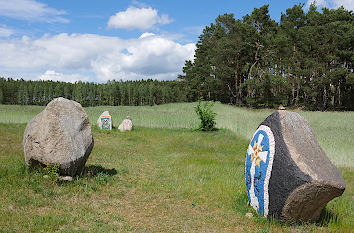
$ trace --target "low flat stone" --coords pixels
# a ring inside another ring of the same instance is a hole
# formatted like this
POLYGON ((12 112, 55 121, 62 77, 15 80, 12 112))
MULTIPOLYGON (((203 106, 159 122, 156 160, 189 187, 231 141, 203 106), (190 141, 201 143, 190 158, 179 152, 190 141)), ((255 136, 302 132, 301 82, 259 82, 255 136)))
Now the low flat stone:
POLYGON ((325 154, 318 142, 313 131, 307 121, 297 113, 281 110, 274 113, 269 116, 262 122, 253 136, 247 151, 245 167, 246 184, 249 200, 252 207, 260 214, 267 216, 273 216, 283 220, 298 221, 314 221, 318 219, 323 208, 330 200, 341 195, 345 189, 345 182, 340 172, 332 163, 325 154))
POLYGON ((73 177, 69 176, 60 176, 58 179, 61 181, 72 181, 73 179, 73 177))
POLYGON ((64 175, 74 176, 81 173, 90 154, 93 147, 94 143, 91 131, 91 126, 86 113, 79 103, 61 97, 53 100, 48 104, 44 110, 35 117, 28 123, 24 134, 23 143, 25 161, 28 166, 45 166, 49 165, 54 166, 55 164, 59 165, 59 174, 64 175))
POLYGON ((119 131, 123 132, 126 131, 131 131, 132 129, 132 121, 130 117, 128 115, 119 126, 119 128, 118 126, 119 131))
POLYGON ((110 116, 109 111, 104 111, 99 117, 97 121, 97 127, 100 129, 108 130, 112 130, 113 124, 111 114, 110 116))

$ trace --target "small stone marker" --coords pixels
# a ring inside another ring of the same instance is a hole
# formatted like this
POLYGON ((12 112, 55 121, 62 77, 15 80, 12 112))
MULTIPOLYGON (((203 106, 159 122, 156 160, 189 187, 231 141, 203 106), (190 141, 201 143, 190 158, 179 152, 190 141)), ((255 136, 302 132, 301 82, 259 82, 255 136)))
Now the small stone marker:
POLYGON ((279 110, 267 117, 260 125, 254 134, 249 145, 246 156, 245 171, 246 184, 250 205, 260 214, 267 216, 274 216, 283 220, 300 221, 314 221, 318 219, 323 208, 330 200, 341 195, 345 189, 345 183, 340 172, 329 160, 320 146, 309 124, 303 117, 296 113, 283 110, 279 110))
POLYGON ((278 110, 286 110, 284 106, 282 105, 281 104, 278 108, 278 110))
POLYGON ((130 117, 128 115, 119 126, 118 129, 122 132, 127 131, 131 131, 132 129, 132 121, 130 117))
POLYGON ((73 101, 60 97, 51 101, 42 112, 35 117, 28 123, 24 134, 23 143, 25 161, 27 165, 31 166, 44 165, 42 166, 59 164, 59 173, 62 175, 74 176, 81 173, 90 154, 93 147, 94 143, 91 131, 91 126, 86 113, 80 104, 73 101))
POLYGON ((112 130, 112 118, 108 111, 104 111, 100 116, 97 121, 97 125, 99 129, 112 130))

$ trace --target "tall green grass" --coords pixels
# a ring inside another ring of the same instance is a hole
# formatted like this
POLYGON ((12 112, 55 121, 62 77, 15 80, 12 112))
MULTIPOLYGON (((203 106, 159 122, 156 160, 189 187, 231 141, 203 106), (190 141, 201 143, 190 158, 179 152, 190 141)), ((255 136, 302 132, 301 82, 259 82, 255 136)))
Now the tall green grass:
MULTIPOLYGON (((103 111, 108 110, 113 117, 114 125, 118 126, 126 116, 130 116, 135 126, 174 128, 197 128, 199 123, 198 118, 194 110, 195 103, 174 103, 165 105, 151 106, 107 106, 89 107, 85 108, 86 111, 92 124, 96 123, 98 117, 103 111)), ((354 112, 318 112, 296 111, 307 119, 314 130, 320 144, 332 162, 338 166, 354 167, 354 143, 353 139, 354 125, 354 112)), ((245 138, 250 139, 259 124, 269 115, 274 111, 268 109, 256 110, 244 108, 237 108, 232 106, 216 103, 214 108, 217 114, 217 127, 222 128, 229 129, 245 138)), ((26 123, 45 108, 40 106, 16 106, 0 105, 0 122, 7 123, 26 123)))
MULTIPOLYGON (((301 111, 295 110, 307 120, 313 129, 318 140, 321 146, 333 163, 338 166, 342 166, 354 168, 354 112, 317 112, 301 111)), ((259 110, 254 110, 243 108, 237 108, 230 106, 218 104, 216 107, 216 112, 218 113, 217 122, 217 127, 229 129, 249 139, 251 138, 255 130, 262 121, 269 115, 275 111, 267 109, 259 110)))
POLYGON ((340 168, 347 183, 347 189, 343 195, 328 204, 320 222, 292 225, 271 221, 256 215, 250 219, 244 215, 253 209, 246 204, 248 200, 244 180, 244 158, 248 143, 247 139, 228 130, 220 130, 207 133, 186 129, 174 129, 137 127, 131 132, 120 133, 115 129, 111 131, 100 131, 93 125, 93 136, 96 143, 87 162, 85 171, 83 176, 75 178, 72 182, 56 183, 43 177, 43 172, 36 170, 29 170, 25 164, 21 145, 25 124, 0 124, 0 232, 350 232, 353 228, 353 181, 354 172, 347 168, 340 168))

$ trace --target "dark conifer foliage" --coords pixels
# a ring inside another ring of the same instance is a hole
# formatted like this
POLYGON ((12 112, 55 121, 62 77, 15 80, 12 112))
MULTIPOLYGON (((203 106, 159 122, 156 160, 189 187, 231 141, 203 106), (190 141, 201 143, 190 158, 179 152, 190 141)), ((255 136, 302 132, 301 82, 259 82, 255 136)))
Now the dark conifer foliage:
POLYGON ((84 106, 109 105, 151 105, 175 102, 195 101, 201 98, 239 106, 272 108, 281 105, 299 107, 304 107, 309 110, 354 110, 354 77, 353 70, 354 50, 354 12, 346 10, 342 7, 337 9, 331 9, 324 8, 320 11, 312 4, 306 13, 303 3, 288 9, 282 14, 279 24, 270 18, 268 5, 257 8, 239 20, 235 19, 233 14, 226 14, 218 16, 216 20, 204 29, 196 45, 195 57, 194 61, 186 61, 183 70, 183 75, 178 76, 179 81, 158 81, 148 80, 119 82, 114 80, 103 84, 83 82, 70 83, 47 81, 29 81, 0 78, 0 103, 6 104, 39 105, 45 105, 54 98, 60 96, 80 102, 84 106))
POLYGON ((188 89, 181 81, 161 81, 147 80, 119 82, 117 81, 109 81, 104 84, 100 84, 80 81, 75 83, 58 82, 48 81, 26 81, 22 79, 18 80, 0 78, 0 104, 40 105, 46 105, 54 98, 59 97, 63 97, 74 100, 80 103, 84 106, 111 105, 111 106, 124 105, 130 105, 134 106, 143 105, 153 105, 176 102, 186 102, 188 89))
POLYGON ((331 10, 323 8, 321 13, 313 4, 306 13, 303 5, 299 4, 288 9, 281 16, 281 21, 277 23, 269 17, 268 5, 257 8, 249 15, 244 16, 242 20, 236 20, 231 13, 218 16, 215 22, 206 27, 199 38, 194 61, 186 61, 183 70, 184 74, 178 77, 185 80, 190 89, 188 100, 196 100, 201 97, 207 100, 215 100, 236 105, 256 107, 274 107, 281 105, 304 107, 311 110, 343 109, 354 110, 354 85, 353 64, 354 54, 353 50, 354 40, 354 13, 341 8, 331 10))

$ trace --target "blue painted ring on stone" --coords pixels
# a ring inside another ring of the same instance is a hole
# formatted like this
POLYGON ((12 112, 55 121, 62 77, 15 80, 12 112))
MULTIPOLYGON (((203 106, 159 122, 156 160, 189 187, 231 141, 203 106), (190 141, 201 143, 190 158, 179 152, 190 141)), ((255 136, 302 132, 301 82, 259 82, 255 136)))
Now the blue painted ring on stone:
POLYGON ((268 216, 269 204, 269 198, 268 187, 273 163, 275 148, 275 142, 273 133, 269 127, 261 124, 254 134, 248 147, 246 155, 245 168, 245 177, 248 196, 250 205, 256 210, 258 214, 263 214, 264 216, 268 216))

